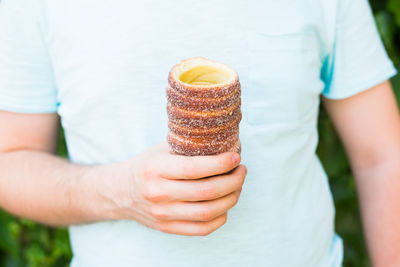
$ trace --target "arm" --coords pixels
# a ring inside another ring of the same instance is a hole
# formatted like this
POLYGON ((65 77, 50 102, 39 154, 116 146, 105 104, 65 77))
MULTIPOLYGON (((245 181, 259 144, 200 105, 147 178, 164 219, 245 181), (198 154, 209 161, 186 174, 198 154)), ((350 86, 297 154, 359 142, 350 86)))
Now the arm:
POLYGON ((400 141, 400 119, 398 107, 389 82, 386 82, 354 96, 341 100, 333 100, 323 99, 324 103, 342 140, 349 157, 358 190, 364 229, 371 259, 373 266, 381 267, 400 266, 400 141))
POLYGON ((227 211, 237 203, 246 172, 244 165, 237 168, 240 161, 239 155, 235 153, 225 153, 217 156, 197 157, 186 157, 170 155, 166 143, 161 144, 124 162, 100 166, 87 166, 72 164, 54 155, 58 130, 58 118, 56 114, 38 114, 34 115, 0 112, 0 206, 13 214, 51 225, 67 225, 94 221, 128 219, 137 221, 147 226, 169 233, 188 235, 206 235, 223 225, 227 217, 227 211))
POLYGON ((44 223, 54 225, 64 225, 103 219, 107 219, 107 213, 102 205, 96 208, 97 203, 101 203, 99 198, 90 187, 99 184, 94 182, 94 178, 86 175, 88 167, 73 165, 62 159, 54 156, 58 131, 58 116, 54 114, 19 114, 8 112, 0 112, 0 206, 13 214, 35 220, 44 223))
POLYGON ((42 113, 57 111, 57 87, 51 62, 42 29, 43 9, 33 1, 27 0, 12 1, 1 1, 0 16, 0 105, 3 109, 22 112, 18 114, 0 111, 0 207, 14 214, 52 225, 64 225, 111 219, 131 219, 162 231, 179 234, 194 235, 208 234, 223 224, 226 219, 226 213, 237 201, 244 178, 244 167, 236 168, 241 158, 236 153, 237 161, 232 160, 232 152, 212 157, 195 157, 189 158, 169 155, 168 148, 165 143, 123 162, 101 166, 85 166, 73 164, 59 158, 54 155, 57 132, 58 118, 56 114, 40 114, 30 115, 21 113, 42 113), (235 168, 231 173, 225 173, 235 168))

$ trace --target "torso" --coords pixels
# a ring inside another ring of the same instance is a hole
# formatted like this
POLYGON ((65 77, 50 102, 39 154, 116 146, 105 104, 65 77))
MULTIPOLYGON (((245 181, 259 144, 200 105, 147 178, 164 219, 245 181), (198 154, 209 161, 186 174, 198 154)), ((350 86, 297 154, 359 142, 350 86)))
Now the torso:
POLYGON ((334 238, 333 221, 333 206, 325 175, 315 154, 318 139, 316 127, 320 94, 325 86, 320 76, 324 58, 329 51, 330 33, 325 26, 323 1, 300 0, 268 1, 245 0, 223 1, 204 0, 142 1, 43 0, 43 31, 52 61, 58 88, 59 113, 65 130, 70 156, 73 162, 88 164, 103 164, 128 158, 166 139, 167 126, 165 89, 170 68, 182 59, 201 56, 227 64, 237 71, 242 84, 242 104, 243 118, 240 128, 243 163, 248 166, 249 172, 239 204, 229 213, 227 225, 207 237, 185 237, 168 235, 129 221, 99 223, 71 228, 71 240, 75 256, 73 266, 185 266, 191 261, 190 266, 319 266, 338 256, 329 254, 334 238))

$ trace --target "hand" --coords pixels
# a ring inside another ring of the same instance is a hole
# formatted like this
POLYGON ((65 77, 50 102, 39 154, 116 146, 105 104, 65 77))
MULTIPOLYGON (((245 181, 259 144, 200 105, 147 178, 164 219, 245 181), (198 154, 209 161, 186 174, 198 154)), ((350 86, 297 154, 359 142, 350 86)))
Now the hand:
POLYGON ((168 145, 164 142, 137 156, 133 160, 122 163, 130 165, 130 201, 120 211, 119 219, 132 219, 146 226, 168 233, 192 236, 205 236, 222 226, 227 221, 227 211, 237 203, 247 171, 244 165, 239 166, 240 158, 238 153, 229 152, 213 156, 206 156, 188 157, 169 154, 168 145))

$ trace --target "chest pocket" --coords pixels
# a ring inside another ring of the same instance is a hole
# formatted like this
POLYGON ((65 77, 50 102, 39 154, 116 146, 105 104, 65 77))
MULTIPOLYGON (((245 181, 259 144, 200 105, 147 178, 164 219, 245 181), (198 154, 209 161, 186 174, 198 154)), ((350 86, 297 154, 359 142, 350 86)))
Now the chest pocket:
POLYGON ((260 33, 253 34, 249 38, 249 81, 248 88, 243 93, 245 104, 245 116, 248 123, 253 125, 264 124, 289 123, 301 122, 306 118, 317 112, 317 108, 319 104, 319 95, 323 88, 323 84, 320 79, 321 59, 318 39, 315 33, 311 31, 290 34, 276 35, 271 35, 260 33))

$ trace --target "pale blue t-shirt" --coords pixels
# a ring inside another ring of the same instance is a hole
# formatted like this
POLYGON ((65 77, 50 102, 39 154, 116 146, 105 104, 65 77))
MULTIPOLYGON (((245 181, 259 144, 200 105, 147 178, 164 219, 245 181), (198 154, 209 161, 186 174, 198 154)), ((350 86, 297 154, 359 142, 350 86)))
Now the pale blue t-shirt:
POLYGON ((321 93, 328 98, 339 99, 349 97, 388 79, 395 74, 395 70, 382 45, 367 0, 230 0, 149 0, 145 1, 129 0, 98 1, 90 0, 3 0, 0 5, 0 109, 25 113, 58 113, 62 120, 71 162, 83 164, 105 164, 127 159, 166 139, 167 126, 165 89, 170 68, 182 59, 199 56, 226 63, 238 71, 242 85, 243 119, 240 125, 240 137, 243 149, 242 158, 249 170, 239 203, 230 211, 225 225, 207 237, 190 237, 166 234, 146 227, 133 221, 114 221, 72 226, 70 232, 73 254, 72 267, 103 266, 179 267, 188 266, 264 266, 285 267, 342 266, 342 240, 334 233, 334 209, 326 175, 315 152, 318 141, 317 120, 321 93))

